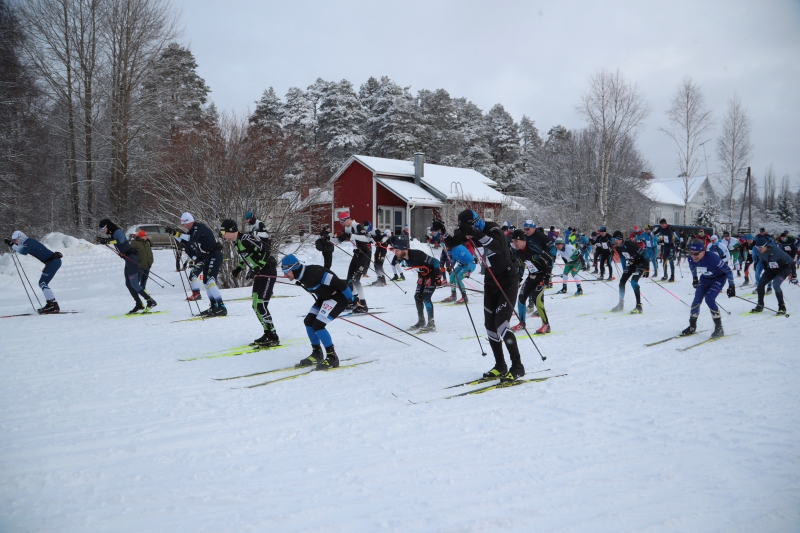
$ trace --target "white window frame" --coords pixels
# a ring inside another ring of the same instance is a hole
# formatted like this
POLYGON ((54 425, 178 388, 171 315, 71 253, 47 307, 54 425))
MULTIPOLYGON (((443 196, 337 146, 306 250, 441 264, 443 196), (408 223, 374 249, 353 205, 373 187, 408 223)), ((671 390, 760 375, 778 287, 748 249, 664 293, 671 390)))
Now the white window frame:
POLYGON ((485 208, 484 211, 484 220, 489 222, 494 221, 495 209, 493 208, 485 208))

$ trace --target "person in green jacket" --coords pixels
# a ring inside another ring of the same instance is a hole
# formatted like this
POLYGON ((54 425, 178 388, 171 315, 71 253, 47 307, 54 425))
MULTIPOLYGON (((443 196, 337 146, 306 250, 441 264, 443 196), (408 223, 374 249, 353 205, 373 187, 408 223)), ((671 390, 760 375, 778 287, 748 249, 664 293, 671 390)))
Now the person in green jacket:
POLYGON ((139 259, 138 272, 138 279, 140 286, 144 289, 149 278, 150 270, 154 261, 152 250, 152 242, 147 238, 147 234, 144 230, 140 230, 130 241, 131 246, 137 250, 139 259))

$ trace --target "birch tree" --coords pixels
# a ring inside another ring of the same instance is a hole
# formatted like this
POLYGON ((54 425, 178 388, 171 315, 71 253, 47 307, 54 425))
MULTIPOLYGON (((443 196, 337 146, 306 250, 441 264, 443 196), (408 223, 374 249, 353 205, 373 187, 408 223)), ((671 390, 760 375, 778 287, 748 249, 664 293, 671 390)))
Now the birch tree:
POLYGON ((690 198, 690 181, 700 165, 699 150, 704 137, 713 126, 713 120, 712 111, 705 106, 704 97, 699 87, 694 83, 690 77, 685 77, 677 89, 671 101, 670 107, 666 113, 669 123, 669 127, 660 129, 673 140, 676 146, 676 158, 680 177, 682 181, 682 199, 684 203, 683 218, 683 225, 687 224, 687 215, 690 198))
POLYGON ((742 180, 753 150, 750 138, 751 130, 751 121, 737 94, 728 102, 728 108, 722 122, 722 131, 717 140, 717 157, 720 164, 723 168, 723 172, 719 182, 725 192, 728 204, 727 209, 728 221, 732 226, 734 203, 736 191, 742 180))
POLYGON ((599 137, 598 164, 599 206, 602 223, 607 223, 609 216, 610 195, 612 190, 612 163, 617 152, 625 141, 635 139, 644 118, 649 114, 649 109, 636 84, 626 79, 619 70, 613 72, 601 70, 592 75, 589 88, 582 96, 576 111, 585 118, 590 128, 596 132, 599 137))

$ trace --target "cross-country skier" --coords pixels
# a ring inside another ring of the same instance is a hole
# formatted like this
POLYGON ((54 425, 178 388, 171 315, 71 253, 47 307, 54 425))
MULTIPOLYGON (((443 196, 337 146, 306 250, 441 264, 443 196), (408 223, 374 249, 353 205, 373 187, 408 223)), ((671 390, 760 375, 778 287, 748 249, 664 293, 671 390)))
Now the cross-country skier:
POLYGON ((765 288, 769 283, 773 284, 776 297, 778 301, 778 315, 785 314, 786 310, 781 285, 783 281, 791 276, 793 260, 780 247, 769 242, 766 237, 760 236, 755 241, 755 251, 759 261, 763 266, 762 274, 757 286, 758 304, 751 312, 758 313, 763 312, 765 288))
POLYGON ((579 278, 577 276, 581 269, 581 257, 580 252, 577 248, 570 244, 565 244, 562 239, 557 238, 555 242, 557 251, 557 255, 562 257, 565 263, 562 278, 562 289, 557 293, 567 293, 567 287, 566 283, 570 274, 577 283, 577 290, 575 295, 582 295, 583 293, 579 278))
MULTIPOLYGON (((523 230, 526 237, 527 246, 531 247, 537 254, 542 254, 548 258, 544 289, 552 287, 552 273, 555 257, 555 243, 545 234, 543 229, 537 227, 533 220, 527 219, 523 225, 523 230)), ((536 304, 537 293, 532 292, 528 308, 532 309, 536 304)))
POLYGON ((131 246, 122 230, 107 218, 100 220, 99 225, 100 231, 109 237, 101 238, 100 242, 104 244, 113 244, 119 254, 124 260, 124 273, 126 280, 126 286, 136 303, 135 306, 128 314, 134 314, 140 311, 148 312, 156 306, 156 302, 141 286, 138 281, 139 273, 139 259, 136 249, 131 246), (146 308, 142 303, 140 297, 144 298, 146 303, 146 308))
POLYGON ((619 303, 610 311, 614 312, 619 312, 624 309, 625 285, 630 278, 636 301, 636 307, 630 312, 633 314, 639 314, 643 313, 641 301, 640 288, 638 282, 641 276, 649 277, 649 262, 644 254, 644 250, 638 246, 636 242, 632 240, 625 241, 621 231, 614 231, 615 246, 621 255, 625 256, 628 263, 626 269, 621 278, 619 284, 619 303))
POLYGON ((407 241, 397 240, 393 245, 394 254, 398 260, 409 268, 417 271, 418 277, 414 298, 419 321, 408 329, 426 332, 435 331, 434 310, 431 298, 439 283, 440 266, 439 261, 420 250, 409 249, 407 241), (428 320, 426 324, 424 311, 427 311, 428 320))
POLYGON ((645 254, 647 258, 653 265, 653 277, 658 277, 658 239, 653 233, 653 229, 648 224, 644 228, 644 232, 636 238, 637 242, 644 243, 645 254))
POLYGON ((337 277, 333 272, 318 265, 302 265, 295 255, 289 254, 281 260, 281 269, 288 279, 294 281, 314 296, 315 302, 304 320, 306 331, 312 346, 312 352, 308 357, 301 360, 298 366, 310 366, 315 365, 319 369, 335 368, 339 366, 339 360, 335 350, 331 336, 326 328, 347 306, 353 295, 346 282, 337 277), (321 345, 325 347, 326 356, 323 356, 321 345))
POLYGON ((41 261, 44 265, 38 284, 46 300, 46 305, 36 311, 40 314, 55 314, 61 312, 53 292, 49 287, 49 283, 62 264, 61 258, 63 257, 61 253, 52 251, 35 239, 28 237, 20 230, 17 230, 12 233, 11 239, 5 239, 5 243, 11 247, 14 251, 22 255, 30 255, 41 261))
POLYGON ((700 311, 700 307, 704 299, 711 313, 715 326, 712 338, 724 336, 720 311, 715 301, 727 279, 728 285, 727 294, 729 298, 735 296, 735 283, 732 271, 725 260, 714 251, 706 248, 701 240, 695 240, 689 246, 689 255, 688 262, 692 275, 695 294, 690 310, 690 325, 680 334, 685 336, 696 332, 696 326, 700 311))
POLYGON ((335 248, 330 238, 331 233, 330 229, 330 225, 324 225, 319 234, 320 236, 315 242, 315 248, 323 254, 324 269, 330 269, 332 262, 332 256, 335 248))
POLYGON ((220 232, 225 240, 234 243, 234 247, 240 257, 238 265, 232 270, 231 275, 235 277, 239 275, 245 267, 250 268, 246 279, 253 279, 252 294, 252 307, 263 328, 263 335, 252 342, 256 345, 269 347, 278 346, 280 342, 268 306, 272 295, 277 273, 277 261, 271 256, 272 244, 269 238, 262 239, 254 234, 242 234, 239 230, 236 222, 230 219, 226 219, 221 223, 220 232))
POLYGON ((385 271, 383 267, 386 256, 390 245, 391 233, 389 230, 382 231, 376 228, 371 234, 374 245, 374 251, 373 260, 374 268, 377 274, 377 279, 369 286, 387 286, 385 271))
POLYGON ((138 278, 139 283, 142 288, 146 290, 146 284, 149 278, 150 270, 154 261, 152 250, 152 243, 147 237, 146 231, 142 230, 131 236, 130 245, 137 250, 137 254, 139 259, 138 278))
POLYGON ((742 287, 746 286, 750 284, 749 273, 749 269, 754 261, 753 253, 754 245, 754 236, 751 234, 746 234, 740 242, 741 244, 740 248, 742 260, 745 263, 743 268, 745 277, 742 287))
POLYGON ((476 269, 476 265, 474 261, 474 257, 466 245, 458 245, 453 250, 449 250, 449 255, 452 261, 452 267, 449 276, 449 281, 451 288, 451 295, 441 302, 451 302, 468 304, 468 298, 464 284, 464 278, 476 269), (457 287, 461 293, 461 299, 457 300, 456 291, 457 287))
POLYGON ((269 239, 270 235, 266 228, 265 224, 260 220, 256 217, 252 211, 249 211, 245 213, 244 217, 247 222, 249 230, 251 234, 260 238, 261 239, 269 239))
POLYGON ((706 245, 706 249, 715 253, 724 261, 728 263, 730 259, 730 252, 725 243, 720 240, 717 235, 712 235, 710 238, 710 242, 706 245))
POLYGON ((217 241, 212 230, 202 223, 196 222, 190 213, 186 212, 181 215, 181 224, 187 233, 175 232, 175 239, 190 244, 184 248, 191 256, 192 261, 202 261, 203 265, 202 273, 206 291, 210 301, 210 305, 208 309, 200 313, 203 317, 227 316, 227 309, 224 304, 221 293, 217 285, 216 281, 223 259, 222 246, 217 241))
POLYGON ((483 249, 482 259, 487 271, 484 296, 484 313, 485 325, 491 349, 495 358, 495 366, 483 376, 489 378, 499 378, 504 381, 512 381, 524 376, 525 371, 514 334, 509 328, 509 322, 514 310, 510 303, 516 301, 519 281, 517 269, 511 262, 509 249, 502 231, 496 223, 483 221, 474 210, 465 210, 458 214, 458 231, 444 241, 449 250, 470 240, 483 249), (511 368, 507 367, 503 352, 503 345, 505 345, 511 360, 511 368))
POLYGON ((676 237, 674 231, 664 218, 661 218, 659 227, 654 229, 653 234, 660 237, 660 242, 662 242, 662 255, 664 267, 664 274, 661 280, 664 281, 675 282, 674 269, 675 245, 676 237), (667 277, 667 262, 672 270, 668 279, 667 277))
POLYGON ((605 267, 608 266, 609 273, 608 280, 613 280, 612 250, 614 242, 612 237, 607 232, 605 226, 601 226, 598 231, 598 235, 595 239, 595 245, 598 252, 598 255, 600 267, 600 277, 602 280, 605 276, 605 267))
POLYGON ((789 235, 788 231, 784 231, 776 242, 776 245, 780 247, 792 260, 792 270, 790 283, 797 285, 798 284, 795 258, 798 253, 798 249, 796 239, 792 236, 789 235))
POLYGON ((542 319, 542 326, 536 330, 536 334, 543 334, 551 331, 544 303, 544 290, 549 276, 548 272, 552 270, 552 260, 548 254, 529 241, 522 230, 515 230, 512 234, 512 240, 515 247, 518 260, 528 272, 528 276, 521 288, 517 305, 517 313, 521 323, 513 327, 511 331, 517 331, 524 328, 526 324, 526 307, 525 303, 530 297, 535 303, 537 311, 536 315, 542 319))
POLYGON ((371 256, 369 248, 370 237, 362 225, 356 223, 347 212, 340 212, 339 221, 344 227, 342 232, 336 237, 340 243, 350 241, 354 246, 353 256, 348 269, 347 280, 353 287, 353 295, 355 306, 352 313, 368 313, 368 308, 365 296, 365 292, 360 281, 362 276, 368 271, 371 256))

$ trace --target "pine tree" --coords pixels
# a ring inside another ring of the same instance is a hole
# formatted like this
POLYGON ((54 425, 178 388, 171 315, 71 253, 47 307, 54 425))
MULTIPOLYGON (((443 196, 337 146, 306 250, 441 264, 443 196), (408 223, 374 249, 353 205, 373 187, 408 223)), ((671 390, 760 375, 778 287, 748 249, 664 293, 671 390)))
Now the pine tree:
POLYGON ((436 164, 441 163, 446 157, 458 154, 459 150, 459 138, 455 130, 456 118, 455 106, 451 97, 445 89, 438 89, 434 91, 420 90, 418 94, 419 107, 423 122, 422 133, 422 141, 425 148, 426 161, 436 164))
POLYGON ((363 150, 366 140, 362 132, 362 126, 366 118, 366 113, 350 82, 345 79, 337 84, 331 84, 324 93, 319 104, 319 133, 321 141, 325 147, 325 157, 327 161, 327 168, 334 173, 350 156, 363 150))
POLYGON ((282 103, 272 87, 270 87, 264 91, 260 100, 256 102, 257 106, 254 112, 249 118, 249 123, 254 127, 264 133, 274 134, 280 131, 284 112, 282 103))
POLYGON ((511 116, 501 104, 496 104, 485 117, 489 134, 488 142, 489 148, 495 167, 490 177, 496 180, 503 191, 507 191, 514 186, 518 178, 517 162, 519 157, 520 145, 519 128, 511 116))
POLYGON ((368 117, 365 124, 365 134, 367 138, 367 149, 370 155, 399 159, 410 159, 415 151, 421 147, 421 140, 420 136, 422 127, 419 109, 414 99, 409 92, 408 88, 402 88, 387 77, 382 77, 378 88, 367 100, 369 104, 368 109, 368 117))
POLYGON ((776 213, 778 218, 783 222, 787 224, 793 222, 796 216, 796 212, 793 205, 793 199, 790 193, 786 192, 781 194, 778 200, 776 213))
POLYGON ((722 211, 719 205, 710 199, 706 199, 703 205, 697 213, 695 219, 695 224, 701 226, 707 226, 714 227, 717 223, 722 211))
POLYGON ((198 125, 205 118, 203 107, 207 101, 207 96, 210 91, 204 80, 197 73, 197 63, 191 51, 175 43, 170 43, 159 56, 152 72, 144 84, 145 91, 151 93, 151 100, 159 110, 161 116, 166 122, 167 127, 177 127, 183 129, 198 125))

